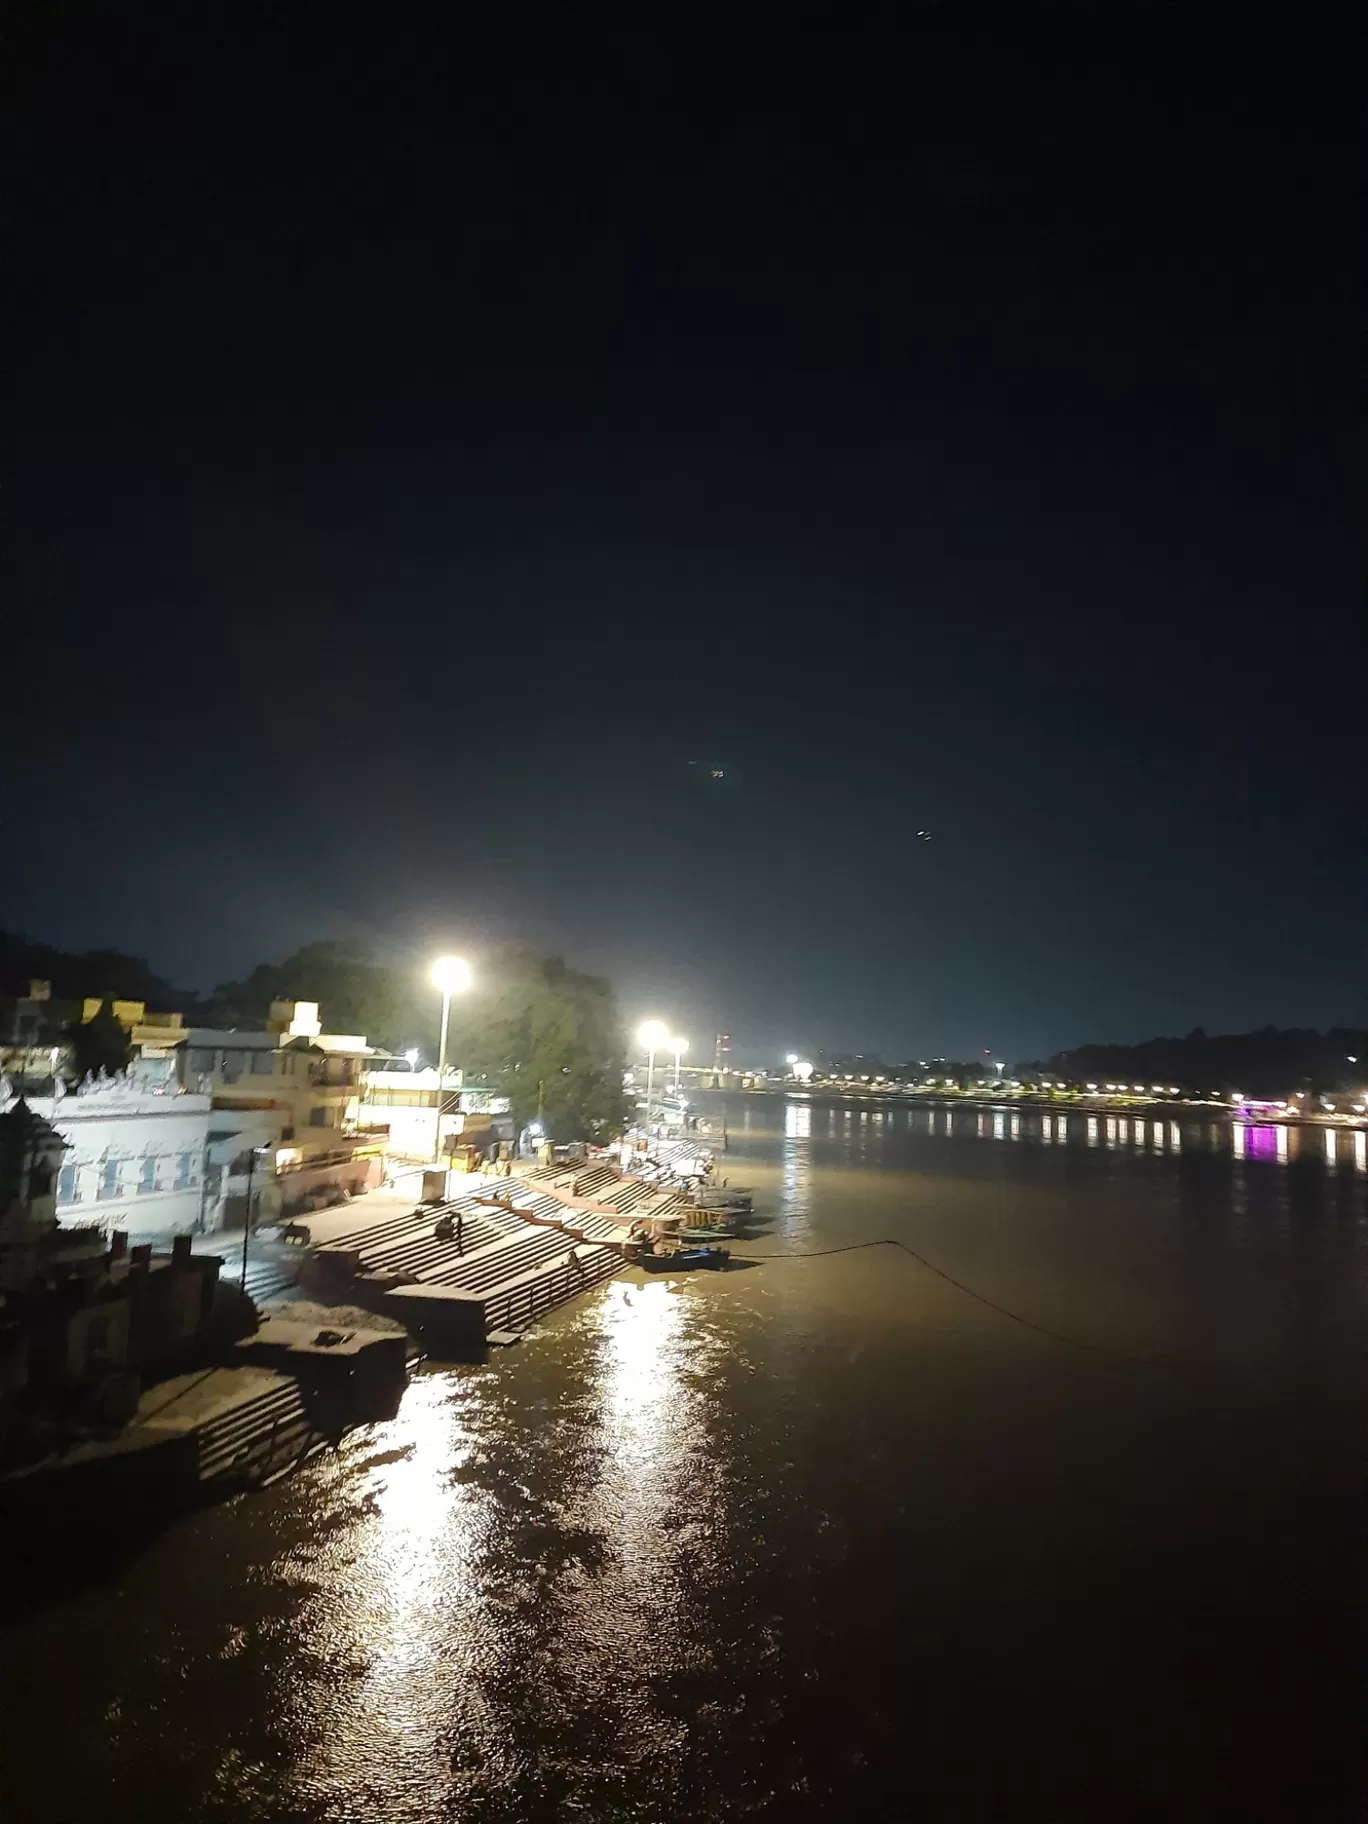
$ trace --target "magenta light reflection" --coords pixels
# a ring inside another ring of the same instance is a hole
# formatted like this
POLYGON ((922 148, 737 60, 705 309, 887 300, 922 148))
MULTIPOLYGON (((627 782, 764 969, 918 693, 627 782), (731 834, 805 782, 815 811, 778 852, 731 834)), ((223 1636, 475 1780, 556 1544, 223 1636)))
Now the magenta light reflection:
POLYGON ((1247 1157, 1265 1160, 1272 1160, 1278 1158, 1278 1136, 1279 1130, 1275 1125, 1250 1125, 1245 1134, 1245 1151, 1247 1157))

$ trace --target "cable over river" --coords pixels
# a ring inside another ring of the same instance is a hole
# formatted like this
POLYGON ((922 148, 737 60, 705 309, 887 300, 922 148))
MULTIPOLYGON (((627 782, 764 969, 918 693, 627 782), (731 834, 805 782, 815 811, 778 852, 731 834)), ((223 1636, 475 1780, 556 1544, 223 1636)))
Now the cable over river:
POLYGON ((107 1560, 98 1512, 66 1593, 0 1621, 0 1816, 9 1824, 149 1819, 434 1824, 439 1820, 768 1819, 1334 1820, 1358 1815, 1364 1259, 1368 1178, 1352 1145, 1285 1158, 1200 1120, 1122 1136, 1005 1113, 741 1096, 709 1099, 730 1130, 722 1171, 754 1190, 757 1216, 726 1272, 621 1276, 554 1314, 485 1366, 422 1369, 394 1422, 365 1429, 290 1480, 180 1521, 119 1562, 107 1560))

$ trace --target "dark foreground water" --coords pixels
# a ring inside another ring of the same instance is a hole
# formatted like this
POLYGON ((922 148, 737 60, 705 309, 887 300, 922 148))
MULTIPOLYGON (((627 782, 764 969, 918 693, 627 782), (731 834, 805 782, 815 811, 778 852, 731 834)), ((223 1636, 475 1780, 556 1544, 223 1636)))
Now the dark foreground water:
MULTIPOLYGON (((103 1585, 0 1628, 0 1819, 348 1820, 836 1818, 1119 1820, 1342 1819, 1360 1816, 1363 1162, 1347 1134, 1332 1165, 1313 1134, 1297 1159, 1202 1126, 1107 1129, 974 1112, 891 1111, 735 1097, 727 1169, 771 1215, 754 1253, 898 1236, 989 1298, 1093 1348, 1052 1341, 992 1311, 892 1248, 603 1288, 485 1367, 424 1372, 395 1422, 363 1434, 292 1482, 181 1523, 103 1585)), ((102 1515, 89 1514, 90 1553, 101 1553, 102 1515)))

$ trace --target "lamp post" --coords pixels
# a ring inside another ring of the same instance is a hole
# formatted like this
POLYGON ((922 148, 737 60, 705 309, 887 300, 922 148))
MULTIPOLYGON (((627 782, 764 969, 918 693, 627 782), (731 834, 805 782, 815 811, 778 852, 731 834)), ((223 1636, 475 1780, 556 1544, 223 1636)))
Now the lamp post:
POLYGON ((686 1038, 675 1036, 670 1040, 670 1048, 674 1054, 674 1093, 677 1099, 681 1093, 680 1070, 680 1063, 682 1056, 688 1049, 688 1042, 686 1038))
POLYGON ((664 1023, 658 1020, 647 1020, 638 1030, 638 1042, 646 1049, 648 1056, 648 1077, 644 1126, 649 1137, 653 1082, 654 1062, 656 1050, 667 1046, 670 1041, 669 1033, 664 1023))
POLYGON ((451 997, 453 993, 466 991, 470 983, 470 968, 462 958, 446 956, 438 959, 433 966, 431 980, 442 994, 442 1006, 437 1074, 436 1111, 434 1158, 439 1164, 441 1160, 441 1123, 444 1103, 446 1058, 451 997))
POLYGON ((252 1230, 252 1191, 255 1162, 258 1156, 268 1150, 264 1145, 249 1147, 244 1223, 240 1284, 244 1293, 247 1273, 249 1240, 252 1230))

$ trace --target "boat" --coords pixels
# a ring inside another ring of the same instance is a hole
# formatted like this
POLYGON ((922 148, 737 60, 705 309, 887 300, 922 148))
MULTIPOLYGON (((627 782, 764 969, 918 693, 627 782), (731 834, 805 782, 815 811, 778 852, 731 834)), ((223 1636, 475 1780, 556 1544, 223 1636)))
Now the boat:
POLYGON ((752 1207, 752 1197, 749 1192, 740 1190, 732 1191, 723 1187, 705 1188, 693 1192, 693 1205, 700 1210, 711 1212, 724 1211, 749 1213, 752 1207))
POLYGON ((641 1251, 634 1263, 649 1271, 687 1270, 700 1267, 719 1268, 730 1258, 728 1249, 704 1245, 691 1245, 663 1253, 641 1251))

